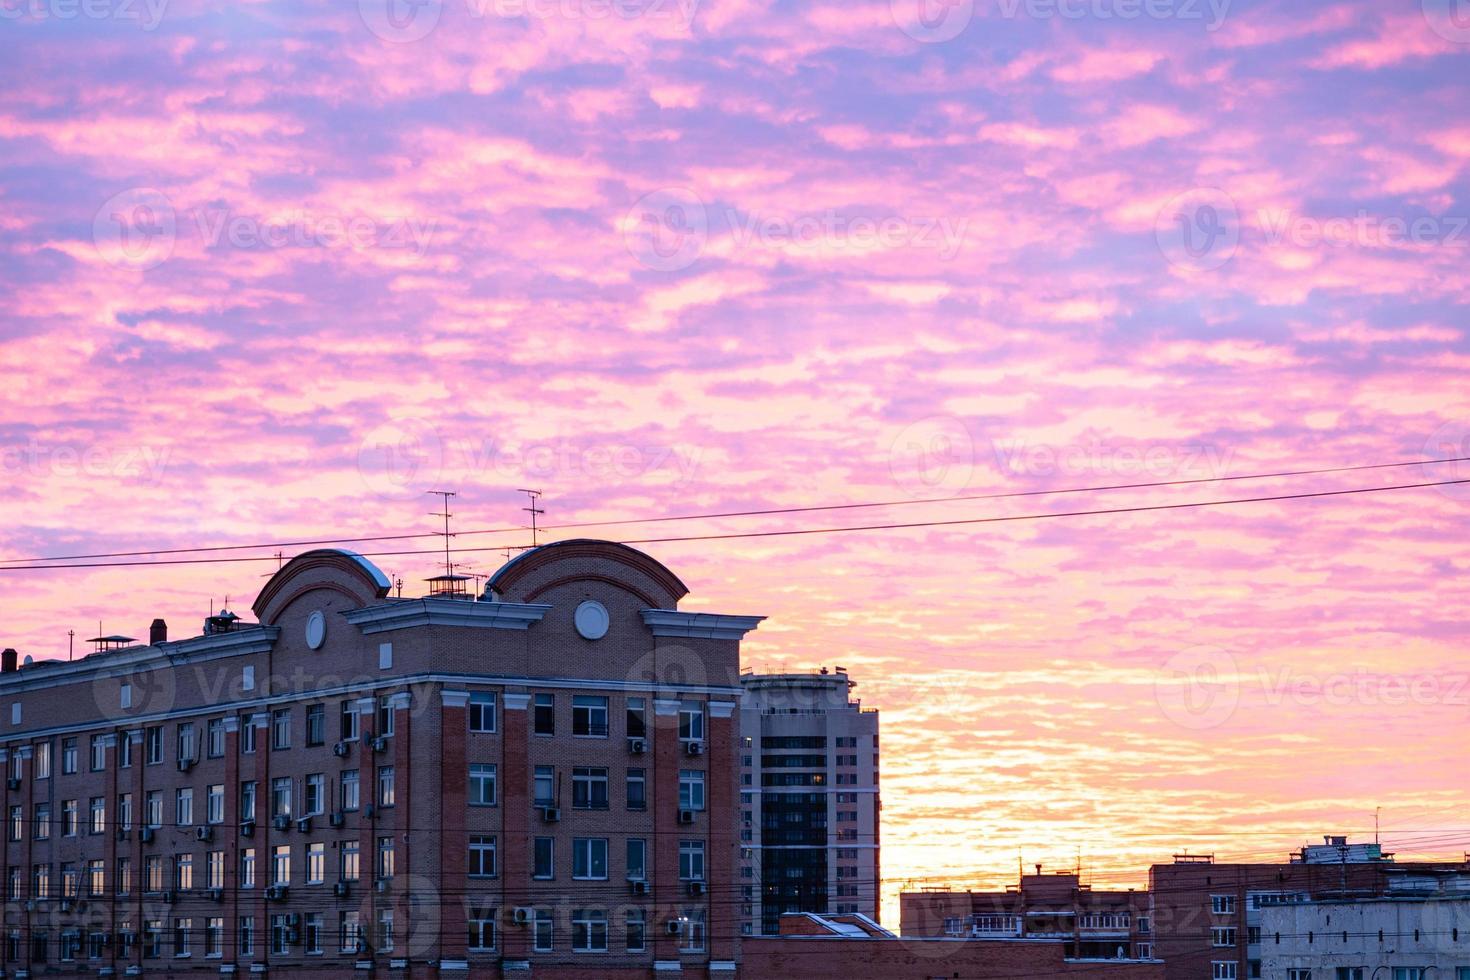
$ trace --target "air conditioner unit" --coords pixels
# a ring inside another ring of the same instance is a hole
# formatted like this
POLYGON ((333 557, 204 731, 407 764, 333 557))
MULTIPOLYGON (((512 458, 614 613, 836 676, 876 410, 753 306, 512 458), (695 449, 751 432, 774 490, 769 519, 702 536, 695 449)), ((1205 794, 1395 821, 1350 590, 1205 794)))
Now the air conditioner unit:
POLYGON ((542 807, 542 817, 544 821, 549 823, 558 822, 561 818, 561 811, 559 807, 551 806, 542 807))
POLYGON ((387 750, 388 744, 386 736, 377 736, 372 741, 371 746, 374 753, 381 753, 387 750))
POLYGON ((286 943, 289 945, 298 945, 301 941, 301 934, 299 928, 288 928, 286 935, 286 943))
POLYGON ((15 791, 21 789, 22 783, 22 779, 15 777, 11 777, 7 779, 7 785, 10 790, 15 791))
POLYGON ((240 836, 245 837, 253 837, 256 825, 254 820, 244 820, 240 826, 240 836))
POLYGON ((279 815, 273 818, 273 825, 276 830, 289 830, 290 824, 290 816, 279 815))
POLYGON ((154 838, 154 830, 150 827, 142 827, 139 832, 139 838, 142 843, 151 843, 154 838))
POLYGON ((524 925, 530 923, 533 917, 533 909, 526 907, 517 907, 513 909, 513 923, 520 925, 524 925))
POLYGON ((639 755, 644 754, 646 750, 646 741, 642 738, 634 738, 630 737, 628 740, 628 750, 630 754, 639 755))
POLYGON ((195 763, 192 759, 179 759, 177 763, 178 772, 189 772, 193 767, 195 763))
POLYGON ((369 949, 367 943, 363 940, 357 940, 354 946, 354 952, 360 955, 368 953, 369 949))
POLYGON ((366 804, 363 809, 364 814, 366 818, 371 819, 376 814, 376 808, 374 804, 366 804))
POLYGON ((680 934, 682 930, 682 924, 680 920, 676 919, 671 919, 666 922, 665 927, 666 934, 672 936, 676 936, 680 934))
POLYGON ((207 890, 205 894, 207 899, 212 902, 218 903, 222 900, 223 894, 222 890, 218 888, 212 888, 207 890))
POLYGON ((349 755, 350 751, 350 746, 348 742, 344 741, 337 741, 333 748, 334 755, 340 757, 345 757, 349 755))
POLYGON ((705 882, 696 880, 689 883, 689 893, 693 896, 703 896, 706 892, 706 886, 705 882))
POLYGON ((310 817, 304 817, 296 820, 296 825, 298 832, 305 833, 311 832, 312 828, 312 822, 310 817))
POLYGON ((265 895, 268 900, 278 901, 282 901, 286 899, 289 891, 288 886, 282 885, 274 885, 266 888, 265 895))
POLYGON ((120 826, 116 831, 116 839, 119 841, 126 841, 128 834, 128 830, 120 826))
POLYGON ((330 826, 334 828, 342 828, 345 824, 345 815, 343 811, 335 811, 330 814, 329 821, 330 826))
POLYGON ((340 898, 345 898, 349 896, 350 889, 347 881, 339 881, 334 884, 333 889, 334 896, 340 898))
POLYGON ((73 908, 73 902, 64 899, 59 902, 59 911, 62 913, 67 913, 71 912, 73 908))
POLYGON ((636 896, 648 895, 649 887, 647 881, 643 880, 631 880, 630 885, 632 894, 636 896))
POLYGON ((389 888, 391 879, 383 878, 377 878, 374 885, 376 891, 380 893, 386 893, 389 888))
POLYGON ((690 824, 694 823, 695 817, 695 811, 688 809, 682 809, 678 811, 678 822, 681 824, 690 824))
POLYGON ((687 754, 691 756, 698 756, 704 754, 704 743, 700 741, 690 741, 685 743, 685 749, 687 754))
POLYGON ((213 838, 213 829, 210 825, 196 827, 196 839, 201 842, 210 842, 213 838))
POLYGON ((302 918, 300 913, 290 913, 287 917, 287 922, 288 928, 295 929, 300 927, 302 918))
POLYGON ((166 904, 173 904, 176 899, 175 893, 171 891, 167 891, 162 894, 162 901, 166 904))

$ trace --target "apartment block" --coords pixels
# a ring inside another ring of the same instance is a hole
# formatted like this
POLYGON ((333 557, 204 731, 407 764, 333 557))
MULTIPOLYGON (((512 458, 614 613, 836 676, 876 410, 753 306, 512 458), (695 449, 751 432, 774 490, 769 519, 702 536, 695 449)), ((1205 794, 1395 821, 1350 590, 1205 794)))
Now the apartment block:
POLYGON ((326 977, 517 976, 736 976, 739 958, 739 645, 760 618, 679 611, 687 587, 666 567, 640 551, 608 542, 579 539, 528 550, 502 567, 479 596, 466 595, 459 576, 436 578, 427 597, 393 598, 384 574, 363 557, 330 548, 299 555, 270 578, 253 604, 254 623, 225 612, 209 618, 199 635, 173 640, 156 620, 146 643, 104 636, 86 658, 23 665, 7 650, 0 674, 0 761, 6 774, 0 856, 7 889, 0 964, 6 977, 237 974, 326 977))
POLYGON ((857 913, 878 920, 880 866, 879 715, 850 696, 855 684, 840 668, 834 672, 742 676, 743 699, 740 712, 741 930, 746 935, 773 935, 778 932, 785 913, 857 913))

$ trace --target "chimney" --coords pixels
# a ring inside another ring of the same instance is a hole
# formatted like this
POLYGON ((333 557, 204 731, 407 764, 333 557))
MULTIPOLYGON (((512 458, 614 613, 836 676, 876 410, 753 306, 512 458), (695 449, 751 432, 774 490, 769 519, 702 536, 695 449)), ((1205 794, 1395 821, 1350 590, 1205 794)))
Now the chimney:
POLYGON ((151 622, 149 634, 150 640, 150 645, 156 646, 167 641, 167 626, 165 621, 160 618, 156 618, 151 622))
POLYGON ((0 654, 0 673, 8 673, 18 671, 18 652, 13 648, 6 648, 0 654))

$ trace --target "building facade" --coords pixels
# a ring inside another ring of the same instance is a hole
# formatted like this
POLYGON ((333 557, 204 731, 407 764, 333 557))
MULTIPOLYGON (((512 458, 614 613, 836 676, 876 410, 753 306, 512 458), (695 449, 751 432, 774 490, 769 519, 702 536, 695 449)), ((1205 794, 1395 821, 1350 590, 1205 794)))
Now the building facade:
POLYGON ((1386 894, 1391 878, 1406 871, 1470 870, 1470 864, 1397 864, 1375 844, 1352 844, 1343 836, 1326 837, 1324 844, 1305 847, 1281 863, 1236 864, 1216 863, 1210 855, 1177 855, 1171 865, 1155 865, 1149 870, 1155 955, 1165 961, 1168 980, 1241 980, 1265 976, 1266 942, 1265 915, 1274 907, 1312 901, 1344 901, 1377 898, 1386 894))
POLYGON ((849 696, 855 685, 844 672, 815 674, 746 675, 742 677, 740 834, 743 849, 741 927, 745 935, 774 935, 784 913, 857 913, 879 919, 879 715, 849 696))
POLYGON ((1389 874, 1387 892, 1380 898, 1311 901, 1273 906, 1264 910, 1261 918, 1263 975, 1268 980, 1437 980, 1470 980, 1470 873, 1422 874, 1409 871, 1389 874))
POLYGON ((531 550, 503 566, 480 597, 391 598, 384 574, 359 555, 326 549, 297 556, 269 580, 254 604, 255 624, 216 615, 201 635, 171 642, 158 621, 146 646, 104 642, 91 657, 17 667, 10 651, 0 678, 0 752, 6 774, 0 856, 7 892, 0 963, 6 977, 273 973, 278 976, 734 976, 739 958, 737 815, 739 643, 760 618, 678 611, 687 589, 671 571, 640 551, 607 542, 569 540, 531 550))
POLYGON ((939 889, 900 894, 901 932, 904 937, 940 937, 994 940, 1052 940, 1059 943, 1064 955, 1071 958, 1151 960, 1154 956, 1149 896, 1146 892, 1097 890, 1081 883, 1079 874, 1066 872, 1044 874, 1038 865, 1034 875, 1022 875, 1018 884, 1002 892, 961 892, 939 889))

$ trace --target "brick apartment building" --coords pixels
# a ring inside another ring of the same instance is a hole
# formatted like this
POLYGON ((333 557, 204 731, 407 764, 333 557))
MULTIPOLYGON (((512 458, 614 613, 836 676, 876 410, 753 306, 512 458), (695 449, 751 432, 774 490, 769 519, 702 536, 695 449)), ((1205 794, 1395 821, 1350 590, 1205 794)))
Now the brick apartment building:
POLYGON ((263 974, 312 977, 735 975, 739 958, 737 821, 739 644, 760 618, 677 611, 687 587, 657 560, 625 546, 582 539, 533 548, 501 568, 480 598, 467 596, 455 576, 441 577, 429 598, 392 598, 387 578, 364 558, 334 549, 300 554, 269 580, 253 605, 256 624, 215 615, 202 635, 170 641, 158 620, 146 645, 99 637, 98 652, 75 661, 17 665, 10 650, 0 678, 0 755, 6 775, 0 854, 7 896, 0 957, 5 976, 263 974))
POLYGON ((776 935, 783 913, 859 913, 878 919, 879 871, 879 714, 849 696, 854 684, 841 669, 813 674, 745 675, 741 679, 745 694, 741 709, 741 751, 742 933, 776 935))
POLYGON ((1324 845, 1307 846, 1281 863, 1237 864, 1216 863, 1212 856, 1178 855, 1171 864, 1153 866, 1149 871, 1154 955, 1165 961, 1168 980, 1243 980, 1264 975, 1263 919, 1266 911, 1274 906, 1326 900, 1341 901, 1381 897, 1388 892, 1390 881, 1406 872, 1470 871, 1470 864, 1398 864, 1376 844, 1352 844, 1343 836, 1326 837, 1324 845))
POLYGON ((900 894, 900 927, 903 937, 943 937, 998 941, 1053 940, 1067 958, 1151 960, 1155 955, 1148 893, 1131 890, 1095 890, 1081 882, 1078 874, 1067 872, 1044 874, 1039 864, 1034 875, 1022 875, 1018 884, 998 893, 934 889, 900 894))

